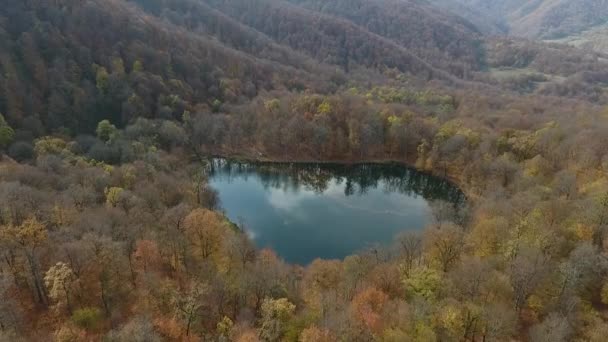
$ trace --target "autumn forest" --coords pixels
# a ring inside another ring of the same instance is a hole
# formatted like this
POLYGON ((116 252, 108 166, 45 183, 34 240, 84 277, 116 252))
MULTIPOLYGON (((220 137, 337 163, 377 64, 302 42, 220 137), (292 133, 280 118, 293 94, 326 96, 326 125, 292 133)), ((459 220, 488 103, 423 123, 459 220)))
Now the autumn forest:
MULTIPOLYGON (((483 1, 345 0, 4 0, 0 8, 0 341, 281 341, 314 342, 345 341, 605 341, 608 330, 608 58, 603 51, 541 40, 545 27, 552 34, 579 34, 590 17, 573 6, 553 7, 582 20, 560 28, 536 10, 510 25, 487 14, 483 22, 472 19, 483 1), (398 163, 451 181, 466 195, 467 205, 459 209, 436 200, 427 228, 398 234, 391 243, 337 260, 318 259, 307 265, 288 264, 273 250, 256 246, 242 224, 228 218, 205 170, 212 157, 269 162, 398 163), (531 25, 542 22, 535 37, 517 36, 517 25, 531 25)), ((598 8, 595 0, 580 0, 581 7, 598 8)))

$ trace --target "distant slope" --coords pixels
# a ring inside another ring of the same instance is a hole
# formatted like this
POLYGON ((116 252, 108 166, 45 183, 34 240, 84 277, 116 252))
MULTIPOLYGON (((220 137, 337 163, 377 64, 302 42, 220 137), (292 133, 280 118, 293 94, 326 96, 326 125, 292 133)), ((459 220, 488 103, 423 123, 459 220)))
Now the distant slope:
POLYGON ((566 97, 574 97, 596 102, 606 102, 608 93, 608 61, 603 55, 593 52, 587 52, 574 47, 562 44, 552 44, 521 39, 502 37, 487 40, 487 54, 488 72, 477 74, 479 81, 486 83, 495 83, 505 88, 525 93, 533 93, 566 97))
POLYGON ((551 39, 560 38, 577 34, 608 21, 608 0, 430 0, 434 3, 449 9, 465 17, 471 17, 471 11, 479 12, 498 26, 505 26, 507 33, 523 37, 538 39, 551 39))
MULTIPOLYGON (((243 47, 225 39, 224 29, 218 29, 217 24, 229 20, 235 21, 249 30, 249 35, 256 33, 269 38, 277 44, 307 56, 327 65, 337 65, 345 71, 358 66, 375 69, 396 68, 402 72, 427 78, 441 74, 440 70, 435 70, 427 63, 409 51, 384 38, 369 32, 347 21, 313 12, 284 1, 272 0, 163 0, 155 2, 160 4, 161 10, 158 15, 179 25, 183 25, 189 29, 195 28, 212 34, 224 43, 239 49, 243 47), (222 20, 207 20, 213 16, 222 20), (173 15, 181 19, 172 20, 173 15), (182 18, 189 18, 185 22, 182 18)), ((149 0, 133 0, 145 9, 150 10, 149 0)), ((240 38, 246 42, 249 40, 240 38)))
POLYGON ((508 24, 501 14, 503 11, 498 11, 501 6, 492 7, 469 4, 469 1, 461 0, 429 0, 430 3, 437 7, 450 12, 467 20, 471 23, 482 33, 486 35, 499 35, 506 34, 509 30, 508 24))
POLYGON ((608 20, 608 0, 546 0, 544 1, 530 1, 528 4, 529 8, 521 8, 509 16, 509 20, 512 34, 534 38, 549 39, 558 38, 577 34, 594 26, 606 23, 608 20))
POLYGON ((331 1, 319 0, 288 0, 291 2, 314 11, 345 19, 369 31, 393 41, 412 52, 417 56, 434 65, 461 77, 467 69, 477 69, 481 58, 480 41, 481 35, 474 25, 465 20, 422 1, 406 0, 338 0, 331 1))
POLYGON ((553 42, 567 44, 581 48, 588 51, 596 51, 601 53, 608 54, 608 24, 600 25, 580 33, 559 39, 553 40, 553 42))

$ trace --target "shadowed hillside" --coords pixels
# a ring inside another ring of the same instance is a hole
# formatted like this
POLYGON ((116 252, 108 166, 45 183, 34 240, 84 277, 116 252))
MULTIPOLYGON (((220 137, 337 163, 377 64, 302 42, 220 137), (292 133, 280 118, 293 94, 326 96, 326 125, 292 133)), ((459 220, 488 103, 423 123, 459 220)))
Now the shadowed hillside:
POLYGON ((112 0, 60 1, 52 4, 43 0, 23 1, 10 0, 0 11, 0 43, 4 48, 0 53, 0 110, 26 140, 51 131, 71 134, 82 131, 92 131, 99 120, 110 119, 121 127, 138 117, 180 119, 184 111, 196 111, 202 108, 217 111, 223 103, 243 103, 263 92, 280 90, 334 92, 341 88, 368 82, 382 82, 387 79, 416 82, 436 80, 448 85, 463 84, 459 79, 484 83, 520 92, 579 97, 600 101, 603 97, 604 76, 588 77, 588 73, 603 69, 605 64, 599 58, 577 51, 557 50, 541 44, 514 41, 497 44, 483 36, 467 21, 437 9, 426 3, 379 0, 362 2, 336 1, 327 4, 313 0, 230 0, 112 0), (523 69, 510 74, 508 68, 523 69), (499 78, 494 71, 501 67, 499 78))
POLYGON ((63 129, 72 132, 92 129, 101 118, 109 118, 122 125, 137 116, 179 118, 184 110, 198 106, 211 107, 225 101, 237 102, 254 96, 264 89, 296 89, 313 88, 329 90, 337 85, 330 79, 335 69, 324 68, 302 55, 277 45, 271 41, 224 18, 217 21, 219 28, 239 41, 226 44, 210 34, 195 32, 144 13, 137 8, 119 0, 63 1, 61 6, 52 5, 46 1, 11 1, 0 9, 0 43, 4 47, 0 53, 0 109, 14 125, 26 127, 37 135, 47 130, 63 129), (248 42, 246 47, 238 42, 248 42))

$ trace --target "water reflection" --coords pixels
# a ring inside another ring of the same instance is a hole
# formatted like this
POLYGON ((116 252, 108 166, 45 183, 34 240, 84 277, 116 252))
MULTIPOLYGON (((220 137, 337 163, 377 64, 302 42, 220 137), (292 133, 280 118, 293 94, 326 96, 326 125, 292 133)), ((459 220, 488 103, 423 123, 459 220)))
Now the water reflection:
POLYGON ((236 162, 224 159, 213 159, 208 166, 208 173, 211 178, 221 178, 227 181, 236 178, 258 177, 265 189, 270 188, 288 190, 295 193, 305 190, 323 193, 330 188, 332 180, 339 185, 344 183, 344 192, 345 196, 364 195, 371 189, 376 189, 380 187, 386 192, 396 192, 410 196, 421 196, 428 201, 442 200, 457 205, 462 205, 465 200, 464 193, 450 182, 395 163, 385 164, 364 164, 346 165, 342 164, 290 163, 266 163, 262 162, 254 163, 236 162))
POLYGON ((390 243, 396 234, 404 230, 423 228, 430 220, 430 202, 437 200, 447 201, 457 207, 465 203, 465 196, 449 182, 399 165, 387 165, 367 164, 359 165, 260 163, 240 163, 216 158, 208 166, 209 184, 218 191, 222 206, 230 218, 235 221, 244 221, 248 233, 259 247, 270 247, 289 262, 305 264, 316 258, 340 258, 379 243, 390 243))

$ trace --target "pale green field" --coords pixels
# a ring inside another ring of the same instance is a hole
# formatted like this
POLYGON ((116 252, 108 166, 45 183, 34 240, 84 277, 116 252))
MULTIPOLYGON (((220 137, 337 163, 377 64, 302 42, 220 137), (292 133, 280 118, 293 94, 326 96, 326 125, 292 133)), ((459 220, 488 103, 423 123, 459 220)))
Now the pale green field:
POLYGON ((579 33, 581 34, 574 35, 560 39, 556 40, 550 40, 549 42, 563 43, 575 46, 581 48, 589 49, 595 51, 608 54, 608 23, 598 26, 586 31, 579 33))
POLYGON ((545 77, 549 81, 561 81, 566 79, 562 76, 543 73, 535 69, 530 67, 524 68, 490 68, 489 71, 492 77, 500 81, 503 81, 520 77, 524 76, 541 75, 545 77))

